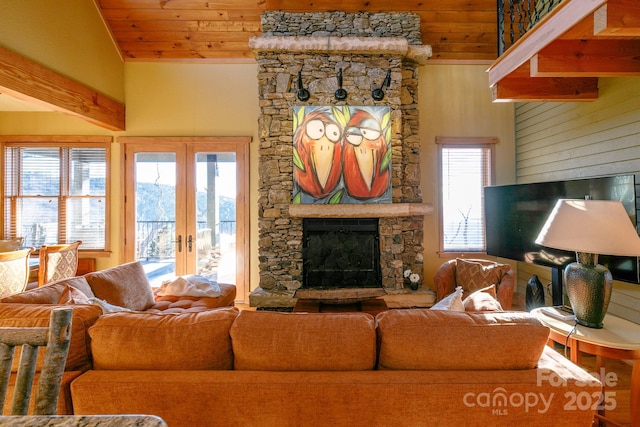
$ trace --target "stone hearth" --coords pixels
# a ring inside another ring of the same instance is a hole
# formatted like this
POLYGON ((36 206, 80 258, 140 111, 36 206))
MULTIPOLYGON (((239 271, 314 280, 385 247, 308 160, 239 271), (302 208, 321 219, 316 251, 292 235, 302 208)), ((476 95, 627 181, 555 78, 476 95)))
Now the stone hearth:
MULTIPOLYGON (((431 213, 431 206, 423 203, 420 187, 420 154, 417 67, 431 56, 431 47, 421 45, 419 16, 408 13, 349 14, 334 12, 296 14, 279 12, 264 12, 262 19, 263 36, 252 38, 250 44, 257 59, 260 115, 259 122, 259 248, 259 286, 250 296, 250 305, 256 307, 293 307, 296 301, 295 292, 302 287, 302 218, 337 218, 342 217, 379 218, 380 256, 383 289, 389 306, 429 306, 433 301, 433 293, 426 287, 414 292, 405 287, 404 270, 409 269, 423 276, 423 223, 425 214, 431 213), (292 144, 293 140, 292 107, 301 105, 317 105, 389 106, 391 110, 392 182, 392 204, 292 204, 293 180, 292 144), (378 88, 390 69, 391 82, 382 101, 375 101, 371 94, 373 89, 378 88), (348 93, 347 99, 338 102, 333 94, 338 88, 336 77, 338 69, 343 69, 343 87, 348 93), (302 102, 296 97, 298 72, 311 96, 307 101, 302 102)), ((350 297, 344 293, 333 298, 350 297)))

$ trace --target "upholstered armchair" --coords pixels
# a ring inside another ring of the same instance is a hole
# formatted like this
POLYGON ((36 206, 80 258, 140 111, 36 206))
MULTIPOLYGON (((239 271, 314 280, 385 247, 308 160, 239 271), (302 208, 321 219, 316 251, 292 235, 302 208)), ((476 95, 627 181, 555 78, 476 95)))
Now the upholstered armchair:
POLYGON ((487 260, 477 259, 454 259, 443 263, 434 275, 434 282, 436 290, 436 300, 438 301, 454 291, 457 286, 462 286, 463 290, 463 297, 473 291, 491 285, 495 285, 496 297, 503 309, 508 310, 511 308, 515 283, 515 276, 514 272, 508 264, 502 264, 487 260), (457 269, 458 261, 464 264, 465 273, 463 274, 457 269))

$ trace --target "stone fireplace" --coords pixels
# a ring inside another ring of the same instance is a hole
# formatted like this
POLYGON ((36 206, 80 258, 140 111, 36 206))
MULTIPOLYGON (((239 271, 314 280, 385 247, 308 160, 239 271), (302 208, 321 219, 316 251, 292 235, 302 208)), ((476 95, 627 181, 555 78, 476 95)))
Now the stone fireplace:
POLYGON ((379 271, 379 288, 388 295, 412 293, 405 285, 404 270, 409 269, 422 275, 423 233, 424 215, 431 213, 431 206, 423 203, 420 187, 420 154, 417 67, 431 56, 431 47, 421 45, 419 16, 409 13, 288 13, 271 11, 262 14, 263 35, 251 39, 250 44, 257 59, 260 115, 259 120, 259 137, 258 242, 260 283, 250 296, 250 305, 257 307, 290 307, 295 305, 297 291, 306 287, 304 262, 305 238, 304 222, 310 219, 370 219, 376 223, 377 251, 375 271, 379 271), (392 203, 332 204, 293 204, 292 108, 305 105, 324 106, 389 106, 391 111, 391 163, 392 203), (373 90, 380 88, 387 74, 392 78, 382 100, 375 100, 372 95, 373 90), (303 102, 298 98, 298 75, 311 96, 303 102), (347 98, 339 100, 335 95, 338 85, 337 75, 339 70, 347 98))

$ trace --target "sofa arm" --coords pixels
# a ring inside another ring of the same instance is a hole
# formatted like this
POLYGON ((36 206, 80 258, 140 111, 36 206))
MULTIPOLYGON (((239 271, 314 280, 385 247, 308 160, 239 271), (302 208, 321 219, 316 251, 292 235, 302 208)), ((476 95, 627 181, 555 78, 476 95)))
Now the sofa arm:
POLYGON ((455 270, 456 260, 452 259, 442 264, 436 272, 434 276, 434 283, 436 290, 436 301, 438 301, 454 291, 456 286, 455 270))
POLYGON ((513 270, 509 270, 502 278, 500 282, 496 287, 496 298, 504 310, 510 310, 512 306, 513 295, 515 286, 515 274, 513 270))

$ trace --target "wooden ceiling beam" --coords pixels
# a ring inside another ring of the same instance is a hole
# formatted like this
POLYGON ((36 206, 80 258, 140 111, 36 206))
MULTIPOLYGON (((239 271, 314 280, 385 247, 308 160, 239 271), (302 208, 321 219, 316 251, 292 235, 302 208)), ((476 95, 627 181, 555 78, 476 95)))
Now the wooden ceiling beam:
POLYGON ((640 36, 640 3, 636 0, 608 0, 608 2, 598 9, 594 14, 594 35, 599 36, 630 37, 636 37, 640 36))
POLYGON ((540 77, 532 78, 510 77, 502 79, 491 88, 494 101, 507 102, 531 102, 554 101, 593 101, 597 99, 598 95, 598 78, 587 78, 540 77))
POLYGON ((99 126, 116 131, 125 130, 125 105, 89 87, 63 76, 5 48, 0 47, 0 92, 22 100, 45 106, 55 111, 79 118, 99 126))
POLYGON ((531 69, 530 73, 532 77, 607 77, 640 76, 640 39, 631 40, 623 39, 595 39, 591 40, 557 40, 541 50, 538 54, 533 56, 531 60, 531 69))
POLYGON ((597 99, 599 77, 640 76, 640 3, 636 0, 567 0, 562 2, 520 39, 489 68, 489 81, 495 101, 589 101, 597 99))
POLYGON ((533 30, 528 32, 495 61, 488 71, 489 75, 489 85, 492 87, 530 59, 541 50, 591 14, 607 2, 607 0, 569 0, 560 3, 535 26, 533 30))

